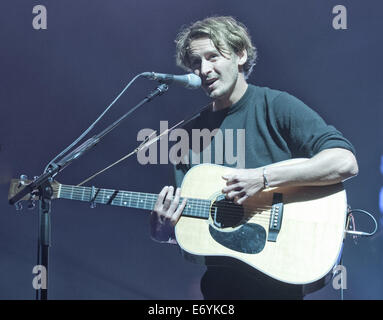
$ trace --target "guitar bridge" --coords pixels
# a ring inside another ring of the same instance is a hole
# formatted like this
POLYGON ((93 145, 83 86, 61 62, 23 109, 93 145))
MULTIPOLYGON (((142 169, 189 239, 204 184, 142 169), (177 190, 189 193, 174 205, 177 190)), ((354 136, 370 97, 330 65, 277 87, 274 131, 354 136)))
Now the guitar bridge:
POLYGON ((280 193, 274 193, 273 196, 273 202, 271 210, 269 229, 267 240, 267 241, 276 242, 278 234, 281 228, 283 215, 283 195, 280 193))

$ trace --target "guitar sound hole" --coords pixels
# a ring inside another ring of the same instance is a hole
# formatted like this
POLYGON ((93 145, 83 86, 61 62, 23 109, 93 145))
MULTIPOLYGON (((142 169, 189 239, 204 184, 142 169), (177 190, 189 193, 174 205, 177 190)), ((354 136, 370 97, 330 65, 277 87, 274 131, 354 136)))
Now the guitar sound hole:
POLYGON ((235 227, 235 226, 239 225, 242 220, 244 215, 244 211, 242 206, 234 203, 233 201, 227 199, 222 195, 216 199, 211 208, 210 212, 214 225, 219 228, 235 227))

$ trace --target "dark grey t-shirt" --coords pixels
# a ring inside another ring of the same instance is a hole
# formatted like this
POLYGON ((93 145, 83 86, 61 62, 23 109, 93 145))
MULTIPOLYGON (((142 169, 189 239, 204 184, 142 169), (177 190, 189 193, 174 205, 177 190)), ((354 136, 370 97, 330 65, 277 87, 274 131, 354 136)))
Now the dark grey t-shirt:
MULTIPOLYGON (((192 137, 192 130, 199 130, 208 129, 210 132, 217 128, 221 129, 221 135, 214 134, 209 142, 210 152, 208 158, 202 154, 205 147, 202 142, 198 145, 189 144, 188 163, 182 163, 175 166, 175 175, 176 185, 180 186, 187 171, 193 166, 200 163, 209 162, 232 167, 255 168, 293 158, 310 158, 321 151, 330 148, 343 148, 355 153, 354 147, 343 135, 332 126, 327 124, 320 116, 301 101, 288 93, 257 86, 250 85, 242 98, 230 108, 214 112, 209 107, 201 112, 183 128, 189 132, 189 137, 192 137), (232 157, 226 157, 227 147, 231 143, 232 157), (192 159, 198 159, 199 163, 193 163, 192 159), (227 140, 232 135, 233 139, 227 140)), ((206 299, 239 299, 278 298, 287 299, 302 298, 302 288, 278 283, 238 263, 231 261, 230 267, 209 267, 201 282, 202 291, 206 299), (233 272, 232 266, 237 269, 233 272)))
POLYGON ((209 108, 198 115, 184 128, 189 132, 189 137, 193 137, 192 130, 200 130, 207 129, 211 132, 215 129, 220 129, 222 134, 213 136, 210 142, 210 158, 203 155, 203 147, 207 147, 202 143, 193 146, 190 138, 188 163, 180 164, 175 166, 175 175, 177 187, 181 185, 184 175, 193 166, 200 163, 209 162, 232 167, 255 168, 293 158, 310 158, 324 149, 335 148, 343 148, 355 153, 353 146, 343 135, 332 126, 326 124, 320 116, 301 101, 288 93, 263 87, 254 86, 250 84, 242 98, 230 108, 214 112, 209 108), (227 145, 230 145, 230 150, 227 150, 227 145), (194 159, 199 159, 198 163, 194 159))

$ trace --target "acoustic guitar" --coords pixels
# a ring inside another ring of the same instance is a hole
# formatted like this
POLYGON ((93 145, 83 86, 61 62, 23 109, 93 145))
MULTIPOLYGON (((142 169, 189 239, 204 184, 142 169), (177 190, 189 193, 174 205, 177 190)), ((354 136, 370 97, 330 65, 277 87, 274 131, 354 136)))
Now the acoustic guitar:
MULTIPOLYGON (((202 164, 192 167, 185 176, 181 188, 181 198, 188 198, 186 206, 175 228, 176 239, 184 256, 190 261, 209 264, 223 258, 231 258, 236 259, 279 281, 292 284, 308 284, 317 282, 326 277, 336 264, 341 250, 344 237, 347 212, 347 203, 346 194, 342 183, 325 186, 316 186, 269 188, 246 200, 242 206, 226 199, 221 190, 226 185, 222 177, 230 168, 212 164, 202 164)), ((153 210, 158 194, 66 185, 53 181, 53 198, 76 200, 109 205, 149 210, 153 210)), ((9 192, 9 199, 24 186, 19 180, 13 178, 9 192)), ((302 160, 286 160, 284 164, 302 160)), ((29 200, 28 195, 21 200, 29 200)))

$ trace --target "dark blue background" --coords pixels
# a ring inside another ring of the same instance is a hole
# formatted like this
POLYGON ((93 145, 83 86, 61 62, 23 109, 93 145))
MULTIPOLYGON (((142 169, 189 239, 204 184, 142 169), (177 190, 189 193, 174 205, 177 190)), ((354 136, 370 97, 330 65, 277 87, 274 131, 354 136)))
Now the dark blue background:
MULTIPOLYGON (((0 189, 2 195, 0 221, 0 299, 34 299, 32 267, 36 264, 37 210, 17 213, 6 201, 10 179, 24 173, 31 177, 40 174, 49 160, 76 138, 104 109, 136 74, 146 71, 184 73, 174 65, 174 39, 181 25, 212 15, 232 15, 247 25, 259 52, 259 60, 249 82, 289 92, 304 101, 344 134, 355 146, 360 169, 359 176, 346 182, 349 205, 371 211, 379 220, 378 193, 383 180, 379 171, 382 142, 381 120, 382 116, 382 51, 381 38, 383 5, 381 1, 279 0, 238 1, 112 0, 20 1, 2 0, 0 20, 0 189), (345 5, 348 11, 348 30, 334 30, 332 26, 332 8, 339 3, 345 5), (34 30, 32 26, 32 7, 39 4, 45 5, 48 12, 48 30, 34 30)), ((52 246, 50 252, 50 299, 200 299, 199 279, 205 267, 184 261, 176 246, 162 245, 151 241, 148 236, 148 212, 116 207, 99 206, 93 210, 85 203, 56 199, 52 209, 52 246)), ((139 110, 92 151, 61 173, 58 179, 62 183, 75 184, 129 152, 138 145, 137 132, 143 128, 159 129, 160 119, 174 124, 207 103, 208 99, 201 90, 190 91, 174 85, 169 92, 139 110)), ((345 241, 343 264, 347 267, 347 288, 344 299, 383 299, 382 273, 382 236, 380 232, 375 237, 361 239, 356 246, 350 238, 345 241)), ((158 193, 164 184, 169 183, 170 165, 141 166, 133 156, 88 183, 101 187, 158 193)), ((138 102, 156 85, 140 78, 112 109, 92 133, 98 132, 138 102)), ((306 299, 339 299, 340 293, 330 285, 306 299)), ((363 217, 357 217, 358 229, 371 229, 371 223, 363 217)))

